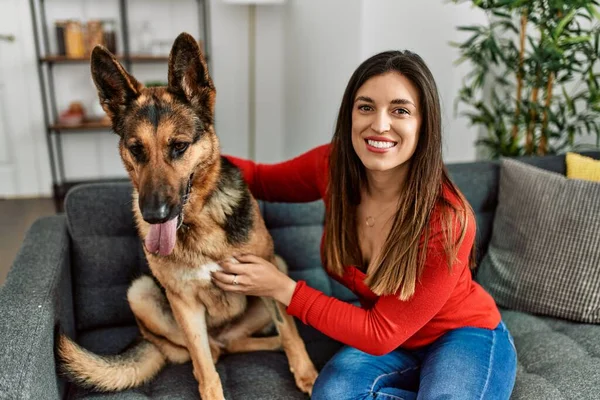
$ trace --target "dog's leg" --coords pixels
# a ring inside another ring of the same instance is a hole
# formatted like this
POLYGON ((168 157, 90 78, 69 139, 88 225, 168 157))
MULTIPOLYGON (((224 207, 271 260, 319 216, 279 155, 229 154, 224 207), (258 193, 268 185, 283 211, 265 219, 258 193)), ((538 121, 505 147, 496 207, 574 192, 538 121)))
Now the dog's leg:
MULTIPOLYGON (((284 305, 270 298, 262 298, 272 317, 280 337, 283 349, 288 359, 291 371, 294 375, 297 387, 305 393, 311 394, 313 386, 318 374, 306 350, 305 344, 299 334, 293 317, 288 314, 284 305)), ((271 262, 275 265, 283 272, 287 274, 288 270, 287 265, 283 259, 275 254, 271 262)))
POLYGON ((262 330, 269 326, 272 322, 271 316, 261 299, 256 297, 248 297, 248 306, 242 317, 234 323, 223 330, 216 338, 216 340, 224 345, 228 352, 231 352, 229 345, 249 337, 253 334, 262 330))
POLYGON ((194 374, 199 384, 199 392, 202 400, 224 400, 222 385, 211 356, 211 348, 207 329, 206 314, 206 309, 204 305, 197 301, 195 297, 189 298, 182 298, 167 291, 167 296, 176 320, 183 331, 186 339, 186 343, 192 359, 194 374))
POLYGON ((229 343, 226 348, 226 352, 231 353, 238 353, 258 351, 273 351, 281 349, 282 345, 280 336, 272 336, 268 337, 248 337, 242 338, 233 342, 229 343))
POLYGON ((142 276, 134 281, 128 290, 127 297, 131 308, 137 319, 141 321, 146 329, 158 336, 162 336, 174 344, 180 347, 185 347, 185 339, 183 333, 177 324, 174 318, 169 304, 166 297, 152 278, 148 276, 142 276))
MULTIPOLYGON (((310 394, 313 386, 317 377, 317 371, 306 351, 306 347, 298 331, 293 317, 286 312, 284 305, 270 298, 261 298, 265 307, 279 332, 279 336, 274 338, 254 338, 250 337, 242 338, 228 346, 226 350, 229 352, 235 352, 265 350, 277 350, 281 345, 286 355, 292 372, 298 388, 304 392, 310 394)), ((282 258, 275 255, 272 261, 280 270, 287 273, 287 266, 282 258)))
POLYGON ((182 364, 190 360, 190 355, 186 348, 179 346, 162 336, 157 335, 148 329, 142 321, 137 318, 135 318, 141 333, 144 338, 159 348, 161 352, 167 359, 170 362, 178 364, 182 364))
POLYGON ((284 305, 270 298, 262 298, 272 316, 280 336, 281 343, 289 363, 291 372, 293 373, 297 387, 305 393, 311 394, 313 386, 318 374, 308 354, 304 343, 297 330, 293 317, 287 314, 284 305))
MULTIPOLYGON (((177 363, 183 363, 190 360, 190 356, 187 350, 184 334, 175 320, 171 309, 166 297, 152 278, 148 276, 142 276, 134 281, 130 287, 127 295, 130 306, 135 316, 142 335, 149 341, 157 346, 170 362, 177 363)), ((210 337, 211 354, 215 365, 221 354, 221 347, 218 342, 210 337)))

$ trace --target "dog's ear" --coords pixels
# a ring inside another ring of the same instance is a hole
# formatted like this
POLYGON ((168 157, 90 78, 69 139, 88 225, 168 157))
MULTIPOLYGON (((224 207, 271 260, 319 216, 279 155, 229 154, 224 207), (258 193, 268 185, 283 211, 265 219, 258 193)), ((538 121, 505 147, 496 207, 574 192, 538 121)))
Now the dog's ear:
POLYGON ((97 88, 100 102, 104 111, 108 114, 111 119, 120 114, 130 102, 136 99, 140 95, 143 85, 125 71, 123 67, 112 53, 102 46, 98 45, 93 49, 91 56, 91 71, 93 80, 97 88))
POLYGON ((198 44, 192 36, 186 33, 181 33, 176 39, 174 43, 169 57, 168 76, 168 88, 172 91, 182 95, 193 105, 201 105, 197 103, 204 97, 207 89, 214 92, 214 87, 208 72, 206 61, 198 44))

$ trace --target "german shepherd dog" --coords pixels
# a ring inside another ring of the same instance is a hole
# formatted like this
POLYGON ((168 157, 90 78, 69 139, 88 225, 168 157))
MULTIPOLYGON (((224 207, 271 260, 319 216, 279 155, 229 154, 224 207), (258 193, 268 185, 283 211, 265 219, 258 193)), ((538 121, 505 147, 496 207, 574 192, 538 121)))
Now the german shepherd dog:
POLYGON ((287 314, 283 305, 273 300, 225 292, 211 282, 210 272, 219 269, 218 261, 230 259, 236 254, 250 253, 264 258, 284 269, 286 265, 275 256, 273 242, 261 217, 257 202, 251 195, 238 169, 220 155, 220 149, 213 122, 216 92, 198 43, 188 34, 182 33, 175 40, 169 58, 167 87, 146 88, 130 75, 110 52, 98 45, 91 54, 91 70, 102 107, 111 118, 113 130, 120 136, 119 151, 133 186, 133 212, 153 278, 144 276, 134 281, 128 290, 127 297, 143 338, 121 355, 99 356, 84 349, 63 334, 58 337, 57 351, 62 369, 71 380, 83 386, 103 391, 116 391, 141 385, 155 376, 168 362, 181 363, 191 360, 202 400, 224 399, 223 390, 215 365, 222 351, 229 353, 284 349, 297 387, 310 395, 317 373, 291 316, 287 314), (277 327, 278 336, 251 336, 272 327, 272 322, 277 327))

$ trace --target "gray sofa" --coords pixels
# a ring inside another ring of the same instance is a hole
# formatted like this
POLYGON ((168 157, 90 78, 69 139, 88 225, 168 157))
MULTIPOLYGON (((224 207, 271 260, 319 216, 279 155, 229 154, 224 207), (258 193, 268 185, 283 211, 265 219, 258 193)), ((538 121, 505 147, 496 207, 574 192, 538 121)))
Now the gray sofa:
MULTIPOLYGON (((126 289, 132 279, 148 270, 130 211, 130 184, 113 183, 80 186, 71 191, 66 200, 66 214, 39 219, 29 230, 0 295, 0 399, 188 399, 199 398, 190 363, 169 366, 152 382, 140 388, 114 394, 91 393, 69 384, 56 375, 54 342, 58 329, 62 329, 87 348, 97 353, 117 353, 128 345, 138 333, 133 316, 126 301, 126 289)), ((512 399, 600 399, 600 326, 581 324, 504 309, 503 318, 515 338, 519 362, 517 380, 512 399)), ((322 269, 318 250, 322 231, 323 207, 321 202, 300 204, 261 203, 263 215, 275 241, 277 251, 289 264, 293 278, 306 280, 314 287, 347 301, 355 301, 353 294, 327 277, 322 269)), ((238 400, 265 399, 306 399, 296 388, 282 352, 262 352, 226 356, 217 364, 227 399, 238 400)), ((494 161, 448 165, 451 176, 465 194, 477 214, 479 260, 484 255, 490 238, 496 204, 499 167, 494 161)), ((317 368, 321 368, 341 345, 299 322, 299 328, 317 368)), ((526 162, 564 174, 565 168, 563 155, 543 158, 522 158, 526 162)))

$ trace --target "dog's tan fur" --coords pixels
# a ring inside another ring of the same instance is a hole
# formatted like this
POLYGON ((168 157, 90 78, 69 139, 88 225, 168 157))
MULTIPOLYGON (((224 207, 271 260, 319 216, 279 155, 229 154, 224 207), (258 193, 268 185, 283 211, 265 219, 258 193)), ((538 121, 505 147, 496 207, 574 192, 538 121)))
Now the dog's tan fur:
POLYGON ((128 300, 144 340, 123 354, 111 357, 101 357, 88 352, 62 334, 58 341, 58 353, 65 371, 80 384, 107 391, 119 390, 140 385, 155 376, 167 362, 182 363, 191 359, 201 398, 207 400, 224 398, 220 379, 214 366, 223 351, 230 353, 284 348, 298 389, 310 394, 317 374, 291 316, 286 313, 284 306, 271 299, 263 299, 222 291, 210 281, 210 271, 219 268, 216 262, 230 258, 235 254, 251 253, 265 258, 285 270, 285 264, 274 255, 273 243, 262 218, 256 200, 250 196, 251 227, 242 239, 231 239, 232 228, 227 226, 227 221, 243 201, 244 191, 235 186, 219 185, 224 173, 218 141, 212 123, 214 111, 215 91, 203 57, 195 40, 187 34, 181 34, 174 43, 169 62, 169 86, 165 88, 145 88, 123 69, 114 56, 99 46, 92 53, 92 72, 102 105, 113 122, 113 128, 121 137, 119 151, 134 188, 133 209, 140 237, 144 240, 150 228, 142 213, 143 197, 161 190, 161 195, 181 207, 183 225, 177 232, 177 241, 172 254, 162 256, 146 252, 151 271, 166 293, 149 277, 137 278, 128 290, 128 300), (191 143, 182 157, 171 156, 173 143, 179 141, 191 143), (256 333, 265 331, 274 322, 279 335, 274 337, 251 337, 256 333), (145 118, 130 110, 141 110, 152 106, 153 117, 145 118), (143 146, 143 159, 133 155, 131 146, 143 146), (186 201, 181 199, 182 191, 190 180, 192 186, 186 201), (217 342, 226 344, 222 350, 217 342))

